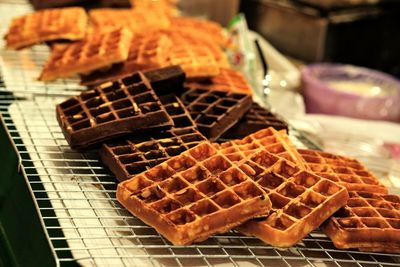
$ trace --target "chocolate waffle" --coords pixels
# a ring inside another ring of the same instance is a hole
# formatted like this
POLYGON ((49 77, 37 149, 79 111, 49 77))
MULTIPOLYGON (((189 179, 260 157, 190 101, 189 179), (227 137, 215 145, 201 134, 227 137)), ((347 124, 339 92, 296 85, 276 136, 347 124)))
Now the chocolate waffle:
POLYGON ((223 233, 251 218, 268 213, 271 207, 270 201, 261 188, 243 172, 222 155, 209 142, 203 142, 197 146, 147 171, 119 184, 117 191, 117 200, 133 214, 155 229, 175 245, 188 245, 194 242, 201 242, 216 233, 223 233))
POLYGON ((220 68, 211 50, 207 46, 201 45, 194 45, 191 43, 184 41, 183 40, 180 44, 175 43, 169 54, 169 60, 171 65, 180 65, 185 72, 188 79, 201 79, 215 76, 220 73, 220 68))
POLYGON ((373 174, 361 163, 355 159, 319 151, 299 149, 299 152, 311 170, 318 175, 333 181, 346 187, 350 191, 356 191, 358 192, 363 191, 375 193, 387 194, 388 192, 384 185, 380 183, 379 179, 373 174))
POLYGON ((180 95, 183 90, 183 86, 186 76, 181 67, 179 66, 170 66, 163 68, 144 72, 144 74, 151 84, 157 95, 164 95, 171 94, 180 95))
POLYGON ((294 145, 290 140, 285 130, 278 131, 271 127, 270 127, 254 133, 242 139, 239 139, 226 142, 219 145, 220 151, 231 160, 237 162, 260 149, 265 150, 273 154, 286 159, 303 169, 308 169, 308 167, 294 145))
POLYGON ((270 127, 274 128, 276 130, 286 130, 288 133, 288 124, 282 119, 277 115, 262 107, 258 103, 253 102, 250 110, 246 112, 242 119, 226 132, 220 139, 222 141, 228 141, 234 139, 240 139, 245 137, 260 130, 270 127))
POLYGON ((282 247, 289 247, 294 245, 304 238, 308 234, 319 226, 335 212, 346 204, 348 199, 348 193, 346 188, 331 181, 299 168, 294 164, 280 157, 274 155, 265 150, 260 151, 239 163, 240 168, 256 182, 268 195, 272 203, 272 212, 266 217, 251 220, 236 228, 241 232, 247 235, 254 236, 273 246, 282 247))
POLYGON ((198 82, 190 82, 186 83, 187 86, 192 87, 199 87, 205 89, 214 90, 218 90, 243 93, 252 94, 252 89, 243 74, 237 71, 231 69, 225 68, 221 68, 220 73, 216 76, 209 79, 198 82))
POLYGON ((122 8, 128 8, 132 7, 130 1, 128 0, 98 0, 99 4, 99 6, 104 7, 122 8))
POLYGON ((57 106, 57 119, 70 146, 77 149, 84 149, 103 141, 127 134, 136 132, 146 132, 150 130, 159 130, 170 128, 173 124, 172 120, 157 96, 142 73, 138 73, 134 75, 114 82, 101 85, 91 90, 85 91, 78 96, 70 98, 57 106))
POLYGON ((384 252, 395 253, 400 253, 400 197, 394 195, 378 194, 366 192, 350 192, 350 198, 347 205, 335 214, 322 226, 322 230, 331 238, 336 247, 342 249, 355 248, 364 251, 384 252))
POLYGON ((182 94, 181 98, 187 109, 188 109, 198 128, 209 140, 214 141, 218 139, 222 134, 239 120, 250 107, 252 100, 251 95, 219 91, 211 91, 206 89, 186 88, 186 91, 182 94))
POLYGON ((87 21, 87 16, 85 11, 83 8, 75 7, 67 8, 48 9, 36 12, 26 15, 14 18, 5 37, 8 48, 19 49, 43 42, 57 40, 80 40, 85 37, 87 21))
POLYGON ((159 33, 157 34, 145 35, 145 36, 133 38, 130 46, 127 60, 118 64, 114 64, 111 68, 104 71, 97 71, 82 78, 82 83, 88 85, 119 79, 127 76, 138 71, 143 71, 160 68, 169 65, 168 60, 168 54, 172 46, 172 43, 168 36, 164 34, 159 33))
POLYGON ((196 128, 194 123, 189 114, 179 99, 171 95, 160 97, 161 102, 173 120, 175 126, 169 130, 144 136, 132 136, 113 142, 103 144, 100 154, 103 162, 116 176, 119 181, 123 181, 128 179, 135 175, 140 173, 157 165, 174 156, 178 155, 187 150, 195 146, 206 139, 196 128))
POLYGON ((127 59, 128 55, 129 47, 132 38, 132 34, 127 30, 124 28, 101 34, 91 34, 84 40, 66 45, 59 46, 55 46, 52 51, 49 59, 44 67, 39 79, 45 81, 50 81, 59 78, 67 77, 76 74, 86 74, 101 68, 110 67, 112 64, 121 62, 127 59))
MULTIPOLYGON (((163 68, 142 72, 149 81, 153 89, 158 96, 172 94, 180 95, 184 89, 183 86, 185 78, 185 74, 180 66, 171 66, 163 68)), ((82 80, 82 84, 87 85, 97 85, 111 81, 116 80, 116 78, 111 80, 107 79, 103 80, 100 72, 96 72, 97 75, 93 75, 86 76, 82 80)), ((137 75, 135 73, 130 75, 122 77, 123 78, 129 79, 129 77, 137 75)))
POLYGON ((175 17, 171 19, 171 30, 177 30, 182 32, 195 33, 197 34, 198 38, 205 39, 214 43, 216 43, 222 47, 226 47, 228 42, 223 29, 219 24, 211 21, 199 19, 188 17, 175 17))
POLYGON ((68 6, 86 4, 84 3, 89 1, 87 0, 56 0, 58 1, 50 0, 29 0, 29 1, 35 9, 45 9, 59 7, 68 6))
POLYGON ((135 34, 145 34, 150 32, 170 28, 170 20, 168 16, 163 12, 155 9, 150 11, 146 10, 128 9, 101 8, 99 9, 94 9, 89 12, 89 16, 92 23, 94 27, 100 31, 106 31, 113 30, 117 28, 125 27, 135 34))

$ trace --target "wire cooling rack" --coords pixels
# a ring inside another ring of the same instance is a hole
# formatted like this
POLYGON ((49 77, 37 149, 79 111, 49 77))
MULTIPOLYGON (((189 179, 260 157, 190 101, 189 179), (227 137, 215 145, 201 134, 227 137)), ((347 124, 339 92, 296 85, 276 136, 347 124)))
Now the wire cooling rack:
POLYGON ((150 227, 145 225, 120 206, 115 197, 116 182, 113 176, 109 174, 100 162, 96 153, 79 153, 70 149, 64 138, 56 120, 54 108, 63 98, 34 96, 33 99, 16 101, 10 97, 0 100, 0 110, 10 133, 22 159, 22 165, 25 171, 55 253, 60 263, 75 261, 84 266, 211 266, 215 265, 254 266, 272 265, 277 266, 398 266, 400 262, 400 255, 368 253, 335 249, 331 241, 319 231, 314 232, 293 248, 282 250, 267 245, 255 238, 242 236, 233 232, 215 236, 202 243, 190 246, 173 246, 150 227), (60 241, 66 241, 67 246, 60 246, 60 241), (70 251, 72 256, 66 256, 64 251, 70 251), (63 236, 56 232, 62 230, 63 236), (51 206, 45 205, 50 200, 51 206))
MULTIPOLYGON (((0 91, 10 91, 17 95, 35 94, 50 95, 73 95, 85 88, 79 85, 79 79, 75 77, 68 79, 59 80, 47 84, 37 80, 40 74, 42 68, 49 56, 49 48, 45 45, 37 45, 30 48, 17 51, 5 49, 5 40, 0 38, 0 66, 4 81, 7 87, 0 89, 0 91)), ((32 11, 31 6, 26 1, 20 0, 15 1, 7 0, 0 0, 0 15, 1 19, 0 28, 0 36, 4 36, 7 32, 8 27, 12 19, 17 16, 25 14, 32 11)))
MULTIPOLYGON (((66 96, 75 94, 83 88, 78 85, 77 79, 63 80, 48 85, 35 80, 48 55, 47 46, 38 46, 17 52, 4 50, 4 42, 0 40, 0 70, 4 81, 0 85, 0 113, 22 160, 21 164, 38 208, 50 243, 58 264, 76 262, 83 266, 272 266, 285 266, 398 266, 400 262, 400 255, 368 253, 335 249, 331 241, 319 231, 315 231, 293 248, 282 250, 267 245, 255 238, 242 236, 234 232, 214 236, 199 244, 188 246, 173 246, 153 229, 131 215, 117 201, 115 195, 116 186, 115 179, 100 162, 96 153, 79 153, 70 149, 62 134, 55 117, 55 105, 65 99, 66 96)), ((14 1, 4 1, 0 2, 0 13, 2 17, 1 34, 4 34, 10 18, 31 10, 23 0, 14 1)), ((303 145, 300 140, 292 136, 297 145, 303 145)))

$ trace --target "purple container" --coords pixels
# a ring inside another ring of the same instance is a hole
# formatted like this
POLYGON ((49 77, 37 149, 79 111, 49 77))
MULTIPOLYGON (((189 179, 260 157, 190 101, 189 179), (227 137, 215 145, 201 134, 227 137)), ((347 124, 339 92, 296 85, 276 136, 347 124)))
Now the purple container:
POLYGON ((306 109, 308 113, 319 113, 345 116, 364 119, 379 120, 384 120, 400 122, 400 81, 384 73, 364 68, 347 65, 321 63, 319 64, 313 64, 303 68, 301 72, 302 73, 303 91, 305 99, 306 109))

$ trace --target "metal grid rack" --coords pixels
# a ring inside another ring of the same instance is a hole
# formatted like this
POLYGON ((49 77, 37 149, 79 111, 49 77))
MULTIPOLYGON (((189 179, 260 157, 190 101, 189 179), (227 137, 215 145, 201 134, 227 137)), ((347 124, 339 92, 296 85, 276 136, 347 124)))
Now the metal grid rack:
MULTIPOLYGON (((4 84, 0 86, 0 91, 14 92, 14 94, 0 94, 0 110, 7 128, 22 160, 21 165, 31 189, 56 259, 59 264, 76 262, 84 266, 250 266, 398 266, 400 262, 400 255, 394 255, 353 251, 337 250, 326 236, 318 231, 314 232, 293 248, 282 250, 267 245, 255 238, 242 236, 234 232, 215 236, 199 244, 188 246, 173 246, 150 227, 141 222, 120 206, 115 197, 116 180, 101 164, 96 153, 79 153, 70 149, 62 134, 55 117, 55 105, 63 100, 65 95, 70 95, 82 89, 73 80, 47 85, 31 80, 41 68, 29 62, 43 62, 48 53, 45 47, 38 46, 30 50, 20 52, 0 51, 2 59, 1 68, 4 84)), ((0 4, 1 12, 14 15, 16 11, 28 10, 25 5, 12 5, 0 4)))
MULTIPOLYGON (((17 51, 9 50, 5 49, 5 41, 0 37, 0 67, 4 81, 7 86, 6 88, 0 88, 0 91, 10 91, 17 95, 35 94, 38 95, 74 95, 77 91, 81 91, 85 88, 79 85, 79 81, 77 77, 61 80, 47 84, 37 80, 40 74, 41 70, 49 55, 49 48, 45 45, 39 45, 17 51)), ((4 36, 7 31, 9 23, 13 17, 25 14, 32 11, 32 7, 23 0, 13 1, 0 1, 0 14, 2 23, 0 25, 0 36, 4 36)))

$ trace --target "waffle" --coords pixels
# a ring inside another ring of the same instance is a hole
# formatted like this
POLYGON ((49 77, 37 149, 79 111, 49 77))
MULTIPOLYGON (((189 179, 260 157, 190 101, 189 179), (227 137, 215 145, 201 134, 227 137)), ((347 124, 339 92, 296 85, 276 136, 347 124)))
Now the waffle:
MULTIPOLYGON (((189 82, 185 84, 189 87, 197 87, 205 89, 214 90, 219 90, 233 92, 252 94, 252 89, 244 76, 239 72, 231 69, 225 68, 221 68, 219 75, 203 81, 199 82, 189 82)), ((261 109, 258 107, 257 111, 261 109)))
POLYGON ((94 9, 89 12, 89 16, 92 23, 94 27, 100 31, 108 31, 123 27, 129 29, 132 33, 137 34, 146 34, 146 33, 163 29, 166 29, 170 27, 170 21, 168 16, 164 13, 158 10, 146 11, 142 10, 130 9, 123 9, 103 8, 98 9, 94 9))
POLYGON ((177 14, 177 10, 176 5, 177 1, 173 0, 131 0, 131 4, 135 10, 139 10, 149 12, 156 10, 163 12, 168 15, 175 15, 177 14))
POLYGON ((244 138, 230 141, 223 143, 219 146, 220 151, 231 160, 237 162, 261 149, 283 158, 295 164, 303 169, 309 169, 294 145, 290 140, 285 130, 278 131, 271 127, 270 127, 254 133, 244 138))
POLYGON ((223 233, 253 217, 268 213, 271 207, 270 201, 263 191, 244 173, 223 156, 209 142, 203 142, 197 146, 145 172, 119 184, 117 191, 117 200, 133 214, 155 229, 175 245, 186 245, 196 242, 201 242, 216 233, 223 233))
POLYGON ((192 117, 195 121, 199 130, 210 140, 213 141, 217 140, 222 134, 239 120, 250 107, 252 100, 250 95, 220 91, 212 91, 205 89, 191 89, 189 88, 182 94, 181 99, 189 111, 192 117))
POLYGON ((394 195, 378 194, 366 192, 350 192, 350 198, 347 205, 335 214, 322 226, 322 230, 331 238, 335 246, 340 249, 356 248, 362 251, 387 252, 392 253, 400 253, 400 197, 394 195))
POLYGON ((211 50, 207 46, 201 45, 194 45, 186 41, 179 44, 175 43, 169 54, 170 65, 180 65, 186 74, 187 78, 192 79, 199 79, 211 77, 218 75, 220 71, 220 68, 211 50))
POLYGON ((168 60, 168 54, 172 46, 172 43, 168 36, 164 34, 152 34, 133 38, 130 47, 127 60, 119 64, 113 65, 110 69, 103 71, 98 71, 90 74, 82 78, 83 83, 87 85, 109 81, 122 78, 138 71, 143 71, 160 68, 169 65, 168 60))
POLYGON ((348 199, 348 193, 345 187, 339 185, 331 181, 299 168, 294 164, 280 157, 274 155, 265 150, 259 150, 255 154, 239 163, 240 168, 256 182, 268 195, 272 203, 272 212, 267 217, 251 220, 236 228, 242 233, 256 237, 271 245, 279 247, 289 247, 294 245, 304 238, 308 234, 319 226, 335 212, 346 204, 348 199))
POLYGON ((116 176, 119 181, 123 181, 148 169, 157 165, 174 156, 178 155, 187 150, 195 146, 206 139, 200 132, 198 132, 193 121, 181 102, 174 96, 169 95, 160 98, 163 105, 173 120, 175 125, 172 129, 162 132, 139 137, 135 136, 116 141, 103 144, 100 154, 103 162, 116 176))
POLYGON ((171 19, 171 26, 172 30, 177 30, 183 32, 193 33, 194 32, 197 34, 198 38, 205 39, 214 43, 216 43, 222 47, 226 47, 228 42, 226 37, 225 37, 223 28, 217 23, 211 21, 198 19, 187 17, 175 17, 171 19))
POLYGON ((220 139, 222 141, 228 141, 234 139, 240 139, 245 137, 260 130, 270 127, 274 128, 276 130, 286 130, 288 133, 288 125, 285 121, 275 114, 271 113, 269 110, 262 107, 258 103, 253 102, 250 110, 246 112, 242 119, 226 132, 220 139))
POLYGON ((128 55, 129 47, 132 37, 131 33, 125 29, 119 29, 113 31, 101 34, 93 34, 89 36, 84 40, 67 45, 55 46, 52 51, 49 59, 44 67, 39 79, 45 81, 50 81, 59 78, 67 77, 76 74, 86 74, 101 68, 110 67, 112 64, 121 62, 127 59, 128 55))
POLYGON ((52 9, 48 9, 21 16, 13 19, 9 28, 8 32, 5 37, 8 48, 19 49, 43 42, 57 40, 79 40, 84 38, 87 24, 87 16, 85 11, 83 8, 73 7, 72 8, 52 9))
POLYGON ((58 105, 57 106, 57 119, 70 146, 76 149, 84 149, 103 141, 134 132, 146 132, 150 130, 159 130, 172 127, 173 122, 143 74, 138 73, 130 77, 110 83, 104 84, 91 90, 82 92, 79 96, 73 97, 58 105))
POLYGON ((374 175, 362 164, 358 161, 354 159, 342 156, 335 155, 324 152, 300 149, 299 152, 312 171, 318 175, 333 181, 346 187, 350 191, 356 191, 358 192, 363 191, 375 193, 387 194, 388 190, 380 183, 378 178, 374 175))
POLYGON ((102 31, 107 31, 112 30, 118 28, 124 27, 135 33, 138 31, 139 27, 137 20, 133 18, 133 14, 131 9, 124 9, 102 8, 97 9, 93 9, 89 11, 89 17, 93 27, 102 31))
POLYGON ((124 8, 128 8, 132 7, 130 1, 128 0, 99 0, 99 6, 104 7, 124 8))
POLYGON ((164 33, 168 34, 172 41, 174 45, 174 47, 179 46, 183 44, 190 46, 203 46, 208 48, 216 61, 218 66, 225 69, 229 68, 230 66, 229 62, 227 57, 220 46, 214 42, 206 38, 202 38, 196 31, 189 31, 181 30, 177 28, 167 30, 163 30, 164 33))
POLYGON ((151 83, 151 85, 158 95, 164 95, 171 94, 180 95, 184 88, 183 86, 186 76, 181 67, 179 66, 170 66, 164 68, 148 71, 144 73, 146 77, 151 83))
POLYGON ((83 4, 89 0, 56 0, 58 1, 50 0, 29 0, 30 4, 36 9, 40 9, 60 7, 67 6, 82 4, 83 4))

